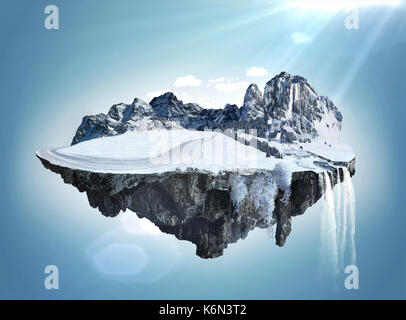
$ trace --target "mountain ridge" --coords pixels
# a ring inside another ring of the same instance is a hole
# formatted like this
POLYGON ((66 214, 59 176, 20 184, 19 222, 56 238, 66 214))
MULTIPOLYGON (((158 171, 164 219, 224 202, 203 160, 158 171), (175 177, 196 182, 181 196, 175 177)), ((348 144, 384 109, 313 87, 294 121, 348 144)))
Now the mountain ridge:
POLYGON ((265 84, 263 95, 256 84, 252 84, 247 88, 241 108, 234 104, 228 104, 222 109, 206 109, 195 103, 185 103, 177 98, 173 92, 167 92, 153 99, 148 103, 136 97, 131 104, 117 104, 112 106, 106 115, 102 113, 95 115, 85 116, 72 141, 71 145, 84 141, 105 136, 110 136, 124 133, 130 131, 149 130, 155 128, 166 128, 181 127, 194 130, 235 129, 257 129, 259 137, 277 140, 284 143, 299 142, 308 142, 319 136, 329 134, 328 131, 338 132, 341 130, 342 116, 339 110, 328 97, 318 95, 316 91, 303 76, 293 76, 286 72, 281 72, 265 84))

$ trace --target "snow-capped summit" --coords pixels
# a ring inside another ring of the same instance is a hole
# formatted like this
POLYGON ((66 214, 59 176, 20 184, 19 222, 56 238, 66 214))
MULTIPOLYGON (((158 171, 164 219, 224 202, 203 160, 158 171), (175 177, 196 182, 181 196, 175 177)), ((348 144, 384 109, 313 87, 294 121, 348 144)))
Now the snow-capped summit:
POLYGON ((111 136, 121 134, 130 131, 135 131, 146 130, 154 128, 163 128, 168 127, 168 124, 161 121, 157 118, 151 105, 141 99, 135 98, 132 104, 129 105, 122 103, 114 105, 108 111, 107 115, 102 113, 96 115, 86 116, 82 119, 82 123, 77 130, 71 144, 74 145, 80 142, 89 140, 105 136, 111 136))
POLYGON ((271 120, 273 135, 280 133, 281 139, 290 142, 293 140, 299 140, 308 141, 320 135, 336 135, 341 128, 342 115, 329 98, 323 96, 319 96, 306 79, 300 76, 293 76, 286 72, 282 72, 267 83, 264 92, 264 102, 266 113, 271 120))
POLYGON ((300 76, 293 76, 285 72, 282 72, 267 83, 264 92, 264 98, 265 108, 270 117, 270 118, 287 119, 292 119, 293 115, 296 114, 302 115, 306 112, 311 113, 317 104, 318 96, 316 92, 308 82, 306 79, 300 76))
POLYGON ((265 112, 263 98, 262 94, 260 90, 256 84, 251 84, 247 89, 245 94, 244 101, 242 109, 242 120, 253 120, 257 119, 264 118, 266 114, 265 112))
POLYGON ((145 117, 150 117, 154 116, 154 112, 151 106, 147 103, 141 99, 135 98, 132 104, 128 105, 121 103, 122 104, 113 105, 108 112, 108 116, 113 119, 117 121, 124 122, 131 120, 139 120, 145 117))
POLYGON ((183 101, 177 99, 174 93, 168 92, 158 97, 153 98, 150 103, 156 115, 161 118, 174 118, 192 116, 196 116, 204 109, 195 103, 190 103, 184 104, 183 101))
POLYGON ((235 122, 240 120, 242 116, 240 108, 237 105, 233 104, 226 104, 226 106, 225 106, 214 120, 213 122, 216 124, 223 124, 235 122))

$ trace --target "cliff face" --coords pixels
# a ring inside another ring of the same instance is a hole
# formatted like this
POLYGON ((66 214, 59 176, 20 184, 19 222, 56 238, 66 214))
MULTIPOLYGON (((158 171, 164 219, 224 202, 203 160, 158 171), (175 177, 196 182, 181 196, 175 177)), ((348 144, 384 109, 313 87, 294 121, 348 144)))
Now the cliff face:
MULTIPOLYGON (((292 217, 303 214, 307 209, 319 200, 323 193, 323 188, 319 174, 313 171, 293 172, 288 187, 281 180, 275 178, 277 172, 268 170, 222 171, 217 174, 207 171, 192 169, 185 171, 177 171, 153 174, 121 174, 99 173, 72 169, 52 164, 48 161, 39 157, 44 166, 54 172, 60 174, 65 183, 73 185, 81 192, 86 192, 90 205, 100 211, 104 216, 113 217, 128 209, 135 212, 141 218, 145 217, 154 223, 163 232, 175 235, 178 239, 191 241, 197 246, 196 254, 203 258, 212 258, 221 256, 228 243, 233 243, 246 237, 249 231, 257 227, 266 228, 276 224, 275 240, 278 246, 283 246, 292 229, 292 217), (265 188, 268 182, 272 182, 276 190, 270 200, 266 193, 258 192, 257 186, 265 188), (263 198, 257 197, 263 193, 263 198)), ((332 185, 343 181, 343 168, 328 170, 332 185)), ((355 159, 345 165, 352 176, 355 172, 355 159)))

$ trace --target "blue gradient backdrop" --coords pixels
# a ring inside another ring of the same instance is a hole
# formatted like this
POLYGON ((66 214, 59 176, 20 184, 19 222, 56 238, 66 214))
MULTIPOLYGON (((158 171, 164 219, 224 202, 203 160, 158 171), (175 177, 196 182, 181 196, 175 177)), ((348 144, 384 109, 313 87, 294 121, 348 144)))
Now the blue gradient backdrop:
POLYGON ((205 0, 183 1, 36 1, 6 0, 0 4, 0 46, 1 148, 0 297, 52 299, 65 298, 137 298, 247 298, 251 299, 322 298, 406 298, 405 228, 406 222, 404 181, 405 177, 406 25, 406 7, 360 7, 360 29, 351 31, 344 28, 346 13, 317 10, 281 9, 281 3, 274 1, 205 0), (224 76, 239 77, 247 81, 245 70, 252 66, 261 66, 270 71, 269 78, 283 70, 306 77, 320 93, 331 97, 344 115, 343 137, 357 152, 357 173, 353 179, 356 195, 356 241, 360 274, 360 290, 347 291, 343 288, 344 272, 340 275, 338 291, 320 279, 320 215, 324 212, 320 203, 293 220, 293 230, 284 248, 278 248, 265 230, 254 230, 247 238, 229 246, 221 258, 206 261, 195 256, 195 246, 168 235, 136 235, 127 233, 118 219, 105 218, 88 205, 86 196, 62 181, 60 177, 43 168, 35 156, 36 149, 69 144, 84 114, 104 112, 114 103, 131 101, 135 96, 143 97, 149 92, 170 87, 177 77, 192 74, 203 80, 224 76), (44 28, 44 7, 49 4, 58 5, 60 13, 60 30, 49 31, 44 28), (56 264, 60 271, 60 289, 52 292, 44 288, 44 266, 56 264), (110 268, 138 269, 147 260, 147 269, 136 275, 113 275, 100 269, 100 264, 111 258, 118 262, 110 268), (292 34, 298 32, 306 34, 312 40, 303 44, 292 41, 292 34), (122 248, 112 253, 108 250, 101 262, 95 258, 100 251, 113 244, 122 248), (135 254, 143 248, 146 257, 135 254))

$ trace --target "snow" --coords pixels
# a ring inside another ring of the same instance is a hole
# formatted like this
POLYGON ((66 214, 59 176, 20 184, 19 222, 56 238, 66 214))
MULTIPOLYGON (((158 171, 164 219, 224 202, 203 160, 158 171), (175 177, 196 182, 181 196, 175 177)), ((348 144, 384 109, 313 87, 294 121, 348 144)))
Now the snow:
MULTIPOLYGON (((284 158, 290 155, 302 158, 308 156, 320 157, 326 159, 336 162, 349 162, 355 158, 355 153, 350 146, 340 141, 339 137, 330 136, 328 139, 319 137, 308 143, 281 143, 278 138, 270 140, 263 138, 256 137, 257 140, 261 142, 267 142, 269 146, 276 148, 283 154, 284 158)), ((238 132, 237 134, 240 139, 245 139, 249 141, 254 137, 250 135, 238 132)), ((318 159, 319 161, 323 159, 318 159)))
POLYGON ((349 162, 355 158, 355 153, 351 147, 343 143, 340 140, 331 138, 327 140, 323 138, 315 139, 314 142, 301 144, 304 150, 320 156, 329 160, 337 162, 349 162))
POLYGON ((236 212, 239 212, 241 203, 248 195, 248 191, 247 186, 245 182, 246 178, 245 176, 235 175, 231 177, 230 181, 230 185, 232 186, 230 195, 231 199, 232 202, 235 208, 236 212))
POLYGON ((322 105, 323 110, 324 108, 324 113, 322 118, 321 121, 316 121, 314 122, 314 126, 319 136, 324 138, 325 139, 339 140, 340 138, 340 124, 335 117, 334 112, 328 110, 326 106, 322 105))
POLYGON ((278 189, 282 189, 284 192, 284 196, 282 200, 286 206, 288 205, 290 196, 291 176, 291 171, 289 166, 287 166, 285 162, 278 162, 272 171, 260 172, 251 176, 251 179, 244 175, 238 174, 232 175, 229 181, 231 188, 231 192, 230 194, 232 202, 237 212, 239 212, 244 201, 247 201, 247 206, 253 208, 268 221, 269 225, 273 225, 275 222, 273 219, 273 213, 275 206, 275 199, 278 189))
POLYGON ((194 168, 216 172, 228 169, 247 169, 252 168, 273 169, 278 160, 271 158, 266 158, 265 154, 254 148, 240 143, 218 132, 196 131, 181 129, 158 129, 141 132, 129 132, 118 136, 104 137, 87 141, 68 147, 37 151, 38 156, 54 164, 75 169, 97 172, 147 174, 194 168))
POLYGON ((275 180, 271 174, 266 175, 261 175, 256 178, 251 185, 249 191, 250 197, 254 204, 255 208, 258 212, 263 214, 270 221, 271 221, 273 214, 275 203, 275 197, 278 186, 275 180))
POLYGON ((284 144, 273 142, 280 149, 284 151, 284 159, 277 159, 273 157, 266 157, 265 153, 260 151, 252 146, 247 146, 226 136, 222 133, 209 131, 196 131, 179 128, 169 129, 160 129, 138 132, 129 132, 116 136, 98 138, 79 143, 73 146, 37 151, 37 155, 53 164, 74 169, 105 173, 122 173, 145 174, 158 173, 191 168, 210 171, 216 173, 223 170, 258 169, 273 170, 277 164, 282 163, 286 171, 292 172, 294 171, 313 170, 321 173, 324 169, 314 164, 314 161, 320 161, 319 154, 328 159, 332 158, 336 161, 351 161, 355 155, 348 150, 331 148, 321 143, 316 144, 302 144, 305 149, 313 153, 309 154, 299 148, 299 144, 284 144))
POLYGON ((277 181, 279 187, 284 191, 284 195, 282 200, 285 204, 286 206, 289 202, 289 200, 291 192, 291 172, 289 168, 285 163, 281 162, 277 164, 276 165, 273 171, 273 177, 275 181, 277 181))

